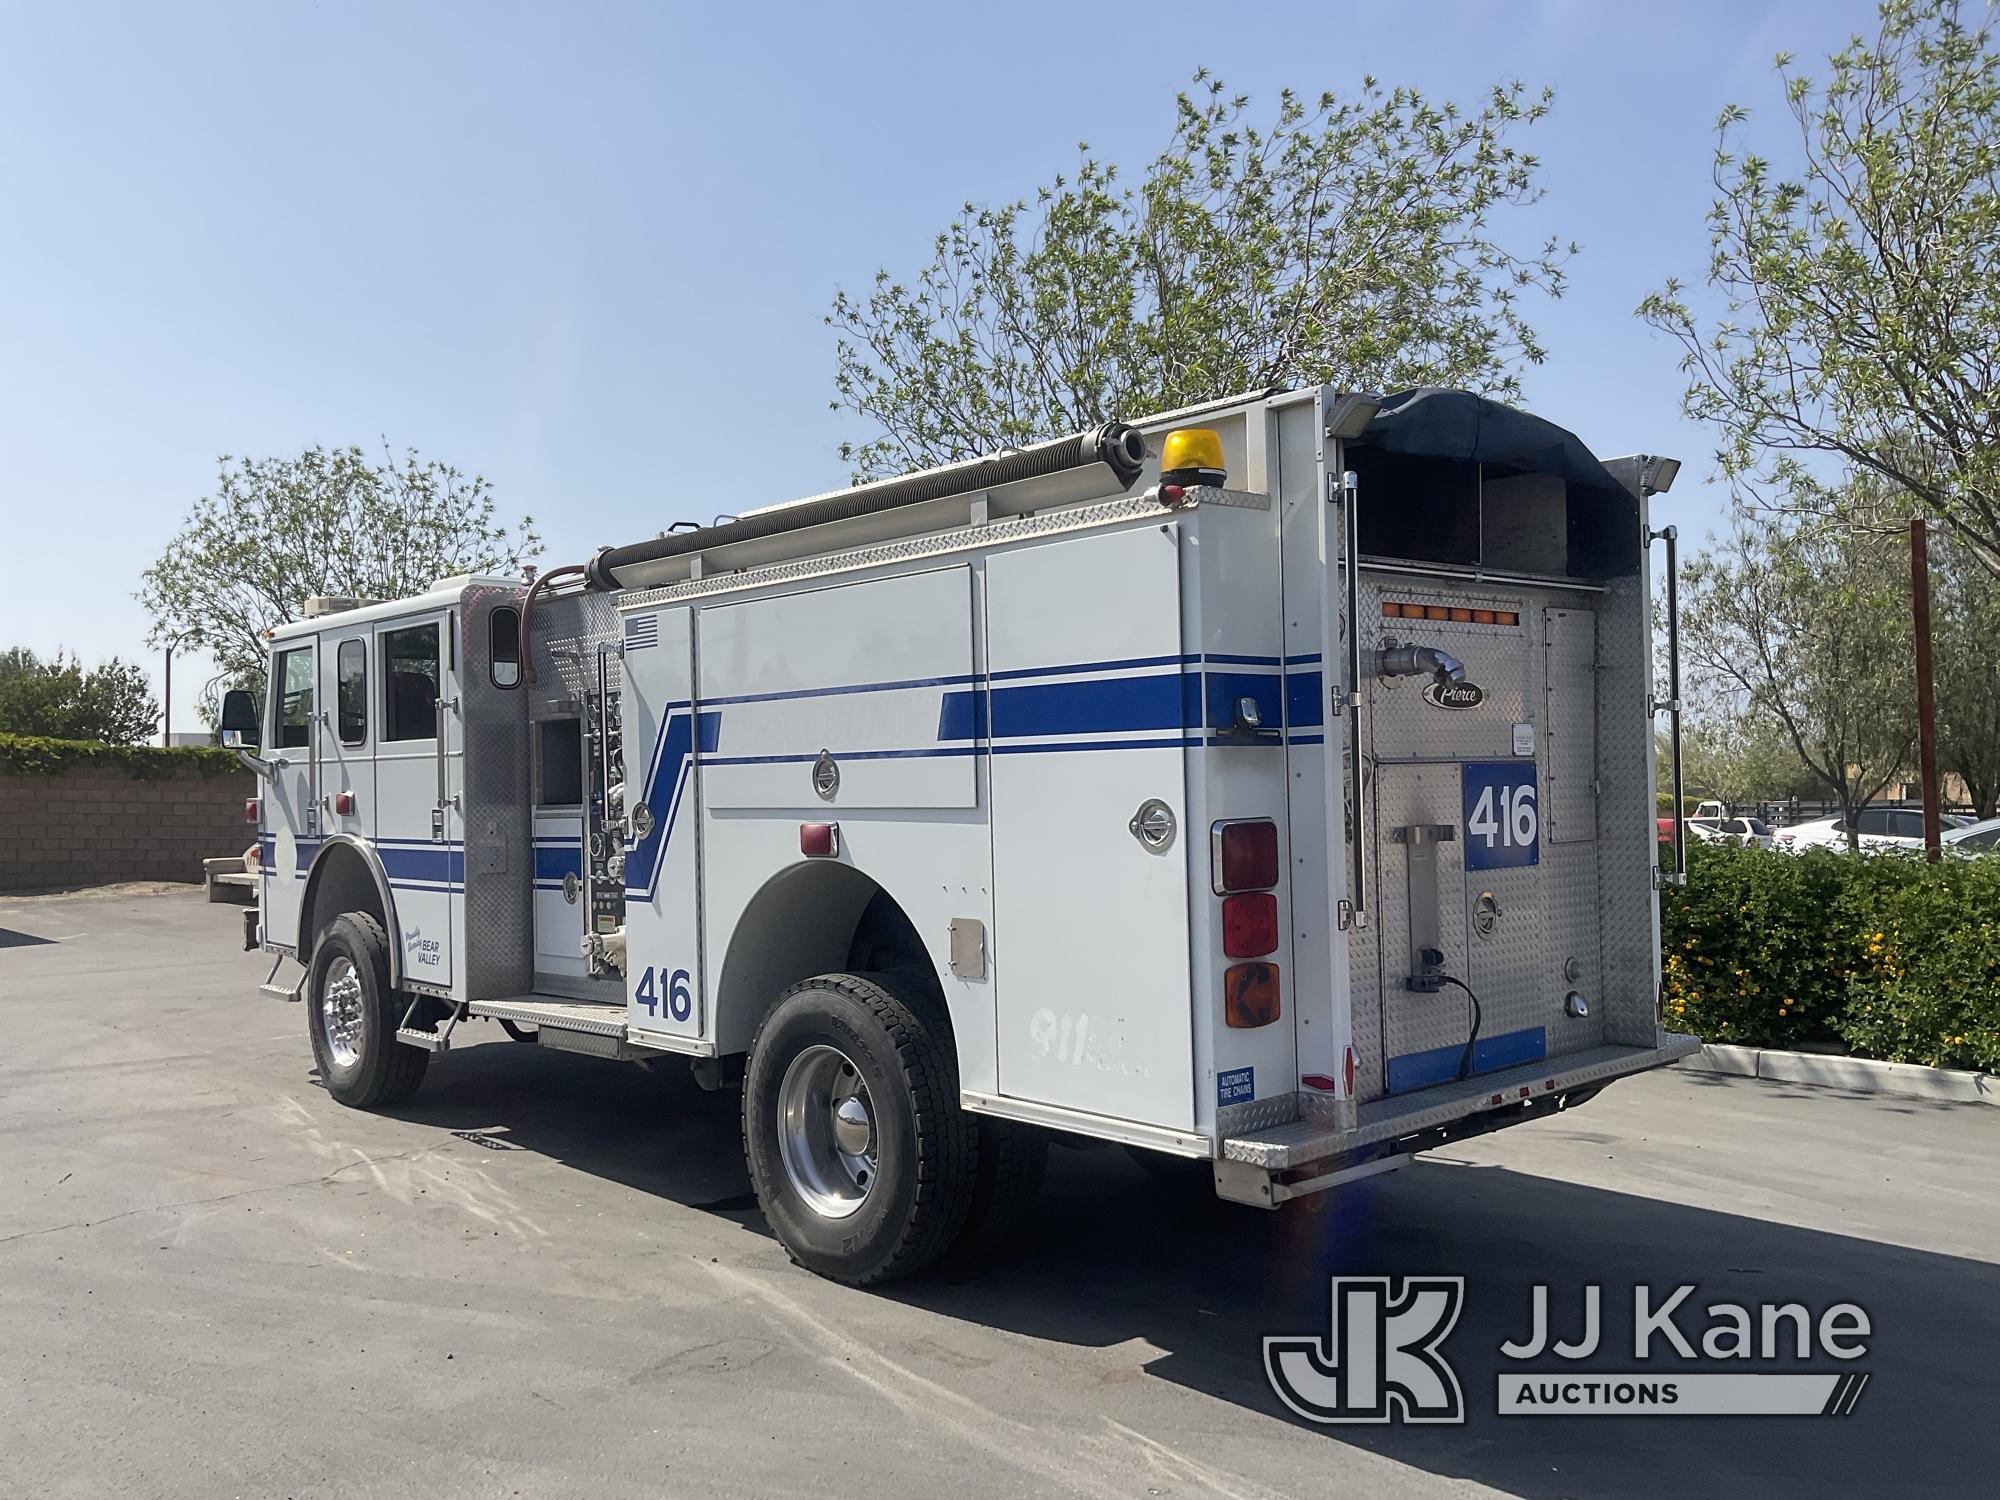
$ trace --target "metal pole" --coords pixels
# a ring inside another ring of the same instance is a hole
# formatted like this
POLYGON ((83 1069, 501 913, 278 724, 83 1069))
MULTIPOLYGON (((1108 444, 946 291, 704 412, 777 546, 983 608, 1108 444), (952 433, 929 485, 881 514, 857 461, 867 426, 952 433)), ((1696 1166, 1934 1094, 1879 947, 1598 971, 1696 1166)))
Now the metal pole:
POLYGON ((163 681, 163 707, 161 729, 161 744, 163 748, 171 746, 172 661, 174 650, 178 642, 178 638, 168 643, 165 650, 163 681))
POLYGON ((1924 846, 1927 860, 1935 863, 1940 857, 1940 798, 1937 767, 1931 621, 1931 603, 1928 573, 1926 522, 1919 516, 1909 522, 1911 557, 1912 607, 1914 629, 1921 787, 1922 785, 1924 846))

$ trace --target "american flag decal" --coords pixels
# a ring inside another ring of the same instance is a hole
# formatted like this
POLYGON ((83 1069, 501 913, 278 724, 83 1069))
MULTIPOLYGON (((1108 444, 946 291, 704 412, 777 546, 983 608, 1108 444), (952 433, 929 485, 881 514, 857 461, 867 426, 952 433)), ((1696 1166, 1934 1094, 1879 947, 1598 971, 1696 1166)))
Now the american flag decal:
POLYGON ((624 622, 624 645, 627 652, 658 646, 658 617, 656 613, 642 616, 628 616, 624 622))

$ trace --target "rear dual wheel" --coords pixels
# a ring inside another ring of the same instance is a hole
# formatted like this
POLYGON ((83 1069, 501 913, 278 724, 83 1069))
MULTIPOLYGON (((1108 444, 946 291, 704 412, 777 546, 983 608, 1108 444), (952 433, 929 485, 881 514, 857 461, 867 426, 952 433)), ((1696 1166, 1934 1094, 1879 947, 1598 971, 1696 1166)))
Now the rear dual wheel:
POLYGON ((961 1109, 955 1049, 936 1002, 910 976, 837 974, 808 979, 780 996, 753 1041, 745 1076, 743 1125, 747 1165, 768 1222, 795 1261, 821 1275, 851 1285, 879 1284, 918 1270, 960 1244, 995 1241, 1022 1220, 1038 1184, 1045 1146, 1039 1134, 999 1122, 976 1121, 961 1109))

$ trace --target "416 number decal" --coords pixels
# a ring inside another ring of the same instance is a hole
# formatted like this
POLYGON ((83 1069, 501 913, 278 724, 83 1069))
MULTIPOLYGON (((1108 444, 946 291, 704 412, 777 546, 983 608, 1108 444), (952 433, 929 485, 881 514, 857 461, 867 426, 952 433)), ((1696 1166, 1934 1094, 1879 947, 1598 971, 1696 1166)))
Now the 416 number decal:
POLYGON ((663 967, 642 969, 633 996, 634 1002, 652 1016, 684 1024, 692 1018, 694 1006, 689 970, 679 969, 669 972, 663 967))
POLYGON ((1539 809, 1537 779, 1533 762, 1511 761, 1491 763, 1468 763, 1463 766, 1463 821, 1465 836, 1465 869, 1470 870, 1538 865, 1539 809))

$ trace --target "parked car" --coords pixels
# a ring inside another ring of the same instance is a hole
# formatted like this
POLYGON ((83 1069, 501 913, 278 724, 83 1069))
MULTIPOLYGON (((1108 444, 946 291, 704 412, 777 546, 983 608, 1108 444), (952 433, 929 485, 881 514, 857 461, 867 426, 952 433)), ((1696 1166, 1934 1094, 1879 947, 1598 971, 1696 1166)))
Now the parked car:
POLYGON ((1990 853, 2000 849, 2000 816, 1945 830, 1941 837, 1941 845, 1950 852, 1965 854, 1990 853))
POLYGON ((1752 846, 1767 850, 1774 847, 1775 838, 1770 826, 1757 817, 1708 817, 1689 819, 1690 836, 1705 841, 1752 846))
MULTIPOLYGON (((1860 847, 1864 850, 1921 850, 1924 846, 1922 809, 1918 808, 1872 806, 1861 809, 1856 818, 1860 847)), ((1834 816, 1806 822, 1776 831, 1776 848, 1797 853, 1816 846, 1845 851, 1849 844, 1841 818, 1834 816)), ((1965 831, 1968 820, 1957 814, 1943 814, 1940 819, 1943 842, 1965 831)))

